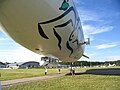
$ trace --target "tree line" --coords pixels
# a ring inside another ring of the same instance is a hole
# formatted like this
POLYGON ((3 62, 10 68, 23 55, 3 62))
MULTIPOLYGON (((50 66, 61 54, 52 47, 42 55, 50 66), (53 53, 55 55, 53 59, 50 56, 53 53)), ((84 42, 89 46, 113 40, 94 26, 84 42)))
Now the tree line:
MULTIPOLYGON (((73 64, 72 65, 77 67, 78 65, 78 67, 81 66, 81 67, 88 66, 109 66, 110 64, 113 65, 114 64, 116 66, 120 66, 120 60, 116 60, 118 61, 108 61, 102 62, 98 62, 84 61, 79 61, 73 62, 73 64)), ((71 65, 71 62, 60 62, 61 65, 71 65)))

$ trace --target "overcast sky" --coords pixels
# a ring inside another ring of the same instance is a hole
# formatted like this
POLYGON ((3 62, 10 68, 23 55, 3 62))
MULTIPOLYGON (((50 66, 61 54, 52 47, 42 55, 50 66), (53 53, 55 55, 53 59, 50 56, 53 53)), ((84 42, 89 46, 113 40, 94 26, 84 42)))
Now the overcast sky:
MULTIPOLYGON (((80 17, 81 19, 83 30, 86 38, 90 37, 91 41, 91 44, 87 46, 86 45, 85 54, 87 55, 91 58, 89 59, 82 58, 81 60, 94 61, 107 61, 120 59, 120 20, 120 0, 74 0, 74 1, 80 17)), ((15 42, 7 36, 1 32, 0 33, 0 61, 5 62, 20 62, 34 60, 34 61, 38 61, 40 60, 40 56, 24 48, 15 42)), ((0 29, 1 30, 2 30, 1 26, 0 29)))

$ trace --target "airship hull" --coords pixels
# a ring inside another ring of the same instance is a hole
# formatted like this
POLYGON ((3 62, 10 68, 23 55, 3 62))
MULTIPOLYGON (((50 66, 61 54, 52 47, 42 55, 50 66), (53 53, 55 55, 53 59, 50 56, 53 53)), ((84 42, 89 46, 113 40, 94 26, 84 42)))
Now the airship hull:
POLYGON ((83 42, 84 42, 84 38, 82 29, 80 21, 80 19, 73 3, 72 0, 25 0, 1 0, 0 3, 0 21, 2 25, 4 28, 4 32, 8 35, 18 43, 27 48, 31 50, 36 53, 44 55, 52 55, 59 58, 60 60, 65 61, 75 61, 82 57, 84 50, 84 45, 81 45, 78 43, 83 42))

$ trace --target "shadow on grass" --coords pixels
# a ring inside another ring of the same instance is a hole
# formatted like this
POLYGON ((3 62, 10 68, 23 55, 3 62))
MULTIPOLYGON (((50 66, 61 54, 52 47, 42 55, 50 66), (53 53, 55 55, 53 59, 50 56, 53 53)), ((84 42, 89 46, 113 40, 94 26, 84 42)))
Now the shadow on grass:
MULTIPOLYGON (((106 68, 104 69, 91 69, 87 70, 84 72, 76 72, 75 75, 89 74, 102 75, 115 75, 120 76, 120 68, 106 68)), ((69 73, 67 74, 65 75, 72 75, 69 73)))

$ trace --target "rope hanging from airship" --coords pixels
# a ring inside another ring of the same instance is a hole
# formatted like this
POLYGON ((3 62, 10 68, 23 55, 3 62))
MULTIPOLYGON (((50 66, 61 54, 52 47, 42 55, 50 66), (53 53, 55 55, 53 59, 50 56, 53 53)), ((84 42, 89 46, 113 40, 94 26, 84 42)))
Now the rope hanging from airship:
POLYGON ((77 13, 72 5, 70 8, 68 1, 70 0, 64 0, 62 4, 59 9, 60 10, 66 11, 63 13, 63 14, 57 17, 50 20, 38 23, 38 30, 40 35, 45 39, 49 39, 49 38, 44 31, 42 27, 42 25, 51 23, 59 20, 63 18, 71 12, 73 12, 75 17, 75 19, 74 23, 72 19, 70 19, 64 23, 54 26, 53 27, 53 32, 58 41, 58 47, 61 51, 62 50, 61 41, 62 43, 62 38, 58 32, 56 30, 57 28, 61 28, 66 26, 70 24, 71 24, 71 25, 73 28, 73 30, 69 36, 69 40, 67 40, 66 44, 66 48, 71 51, 70 55, 69 56, 70 58, 74 51, 74 49, 73 49, 71 44, 72 44, 76 43, 77 45, 76 49, 77 47, 78 49, 79 40, 78 42, 78 37, 79 36, 75 37, 76 32, 77 34, 78 35, 80 27, 78 24, 79 24, 80 20, 78 16, 77 17, 77 13))

